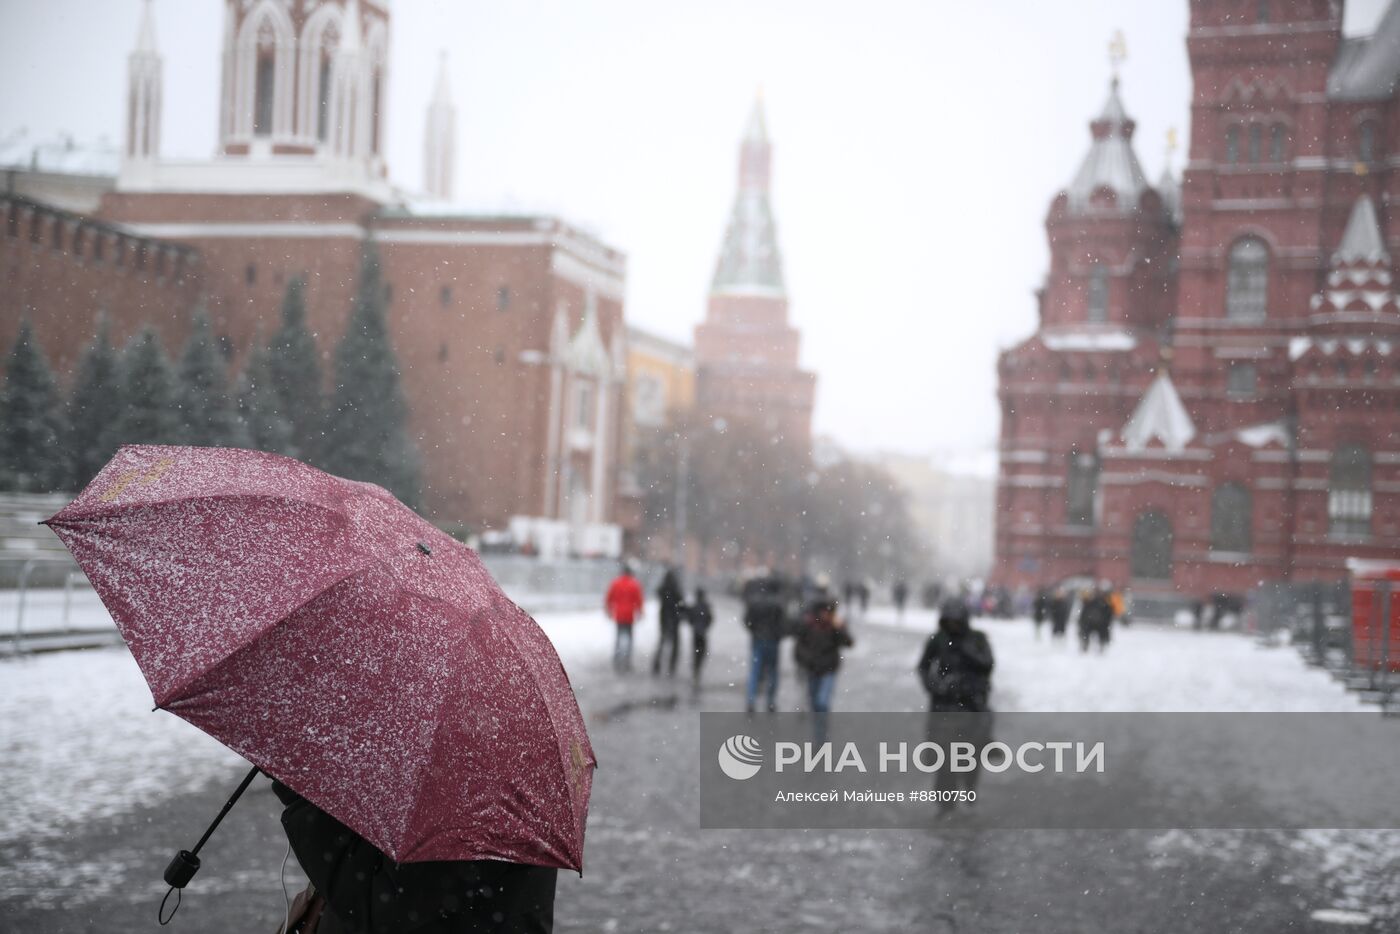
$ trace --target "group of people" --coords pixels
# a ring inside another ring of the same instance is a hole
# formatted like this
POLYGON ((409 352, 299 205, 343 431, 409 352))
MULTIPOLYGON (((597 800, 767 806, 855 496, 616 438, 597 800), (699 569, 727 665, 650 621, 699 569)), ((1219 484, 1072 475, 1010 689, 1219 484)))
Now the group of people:
MULTIPOLYGON (((664 669, 668 676, 675 677, 680 656, 681 628, 683 623, 689 623, 691 630, 692 679, 698 685, 708 652, 708 633, 713 620, 713 610, 703 587, 695 588, 693 601, 687 603, 677 570, 668 567, 656 592, 660 607, 660 636, 652 666, 653 675, 660 675, 664 669)), ((620 673, 632 671, 633 635, 635 626, 643 614, 645 603, 643 588, 630 566, 624 565, 619 575, 611 582, 605 597, 605 609, 617 628, 613 660, 614 670, 620 673)))
POLYGON ((1054 589, 1044 588, 1037 593, 1032 607, 1032 617, 1038 639, 1045 622, 1050 624, 1052 638, 1062 638, 1066 635, 1069 621, 1077 605, 1077 633, 1081 651, 1087 652, 1093 642, 1102 653, 1110 642, 1112 626, 1115 621, 1126 623, 1126 604, 1123 594, 1105 581, 1096 586, 1085 588, 1076 593, 1063 586, 1054 589))

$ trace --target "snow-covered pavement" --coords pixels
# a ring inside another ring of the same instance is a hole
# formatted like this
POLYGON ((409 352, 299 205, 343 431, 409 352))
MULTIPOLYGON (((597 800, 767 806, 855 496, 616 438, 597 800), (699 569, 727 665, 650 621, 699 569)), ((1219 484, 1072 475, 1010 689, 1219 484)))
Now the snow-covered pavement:
MULTIPOLYGON (((614 628, 599 611, 540 613, 537 618, 560 652, 584 706, 604 770, 595 782, 588 877, 560 879, 570 930, 682 930, 775 929, 790 907, 820 897, 827 929, 906 930, 954 889, 929 889, 922 874, 960 879, 966 910, 987 931, 1021 930, 1033 907, 1046 931, 1110 930, 1089 922, 1113 911, 1133 913, 1139 930, 1173 930, 1145 921, 1159 912, 1137 903, 1133 892, 1151 876, 1165 910, 1226 917, 1248 910, 1277 918, 1308 918, 1313 911, 1350 911, 1390 918, 1379 906, 1400 895, 1390 883, 1397 835, 1384 833, 1181 833, 1120 835, 1105 856, 1103 837, 1083 837, 1080 872, 1113 874, 1108 900, 1079 916, 1065 886, 1078 884, 1045 861, 1071 838, 1049 834, 996 834, 959 841, 916 835, 698 833, 693 829, 695 710, 737 710, 747 642, 732 604, 719 605, 709 682, 701 695, 642 673, 616 680, 608 666, 614 628), (815 885, 836 848, 842 855, 841 884, 815 885), (1272 889, 1251 889, 1250 867, 1268 867, 1272 889), (1264 909, 1279 892, 1294 893, 1296 904, 1264 909), (733 893, 723 906, 710 899, 718 885, 733 893), (683 884, 667 866, 685 866, 683 884)), ((181 841, 215 810, 239 774, 240 760, 179 718, 151 710, 150 693, 124 647, 0 660, 0 778, 9 795, 1 814, 0 902, 49 930, 65 930, 48 879, 92 879, 83 903, 89 915, 141 916, 156 900, 165 833, 181 841)), ((1341 687, 1286 648, 1266 649, 1241 636, 1137 627, 1118 632, 1107 654, 1080 654, 1077 644, 1037 640, 1029 621, 981 621, 997 653, 995 704, 1000 710, 1364 710, 1341 687)), ((842 671, 837 710, 914 710, 922 702, 912 671, 922 634, 934 628, 931 614, 913 612, 900 627, 889 610, 877 608, 856 628, 857 643, 842 671)), ((219 869, 200 881, 198 910, 232 928, 238 910, 260 922, 277 891, 275 802, 254 800, 219 838, 219 869)), ((649 661, 658 625, 653 617, 639 625, 637 668, 649 661)), ((781 704, 788 710, 800 704, 800 687, 786 670, 781 704)), ((1263 930, 1236 923, 1217 930, 1263 930)))
MULTIPOLYGON (((1050 638, 1048 624, 1037 638, 1030 620, 975 620, 991 641, 996 660, 993 707, 1002 711, 1213 712, 1342 712, 1368 709, 1321 670, 1307 667, 1295 649, 1284 646, 1264 647, 1252 639, 1233 633, 1207 633, 1138 624, 1127 628, 1115 627, 1108 651, 1082 653, 1072 631, 1060 641, 1050 638)), ((867 618, 870 623, 932 633, 936 621, 932 611, 908 611, 901 620, 890 607, 874 607, 867 618)))

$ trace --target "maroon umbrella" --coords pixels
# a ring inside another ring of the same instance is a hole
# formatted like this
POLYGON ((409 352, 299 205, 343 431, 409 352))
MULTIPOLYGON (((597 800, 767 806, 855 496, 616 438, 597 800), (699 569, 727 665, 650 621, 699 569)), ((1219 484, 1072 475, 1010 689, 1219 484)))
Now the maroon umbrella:
POLYGON ((158 446, 124 446, 79 497, 47 522, 72 552, 120 629, 161 708, 174 713, 213 736, 357 832, 397 861, 492 859, 580 870, 594 757, 576 699, 552 644, 534 621, 502 592, 474 552, 423 520, 378 486, 339 479, 286 457, 244 450, 158 446))

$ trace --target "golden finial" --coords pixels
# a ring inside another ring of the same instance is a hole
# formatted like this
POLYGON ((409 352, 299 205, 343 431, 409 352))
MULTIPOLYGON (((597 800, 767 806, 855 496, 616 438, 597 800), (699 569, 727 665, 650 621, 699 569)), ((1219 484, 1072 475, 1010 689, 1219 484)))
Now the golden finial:
POLYGON ((1172 165, 1174 154, 1177 150, 1179 146, 1179 136, 1177 128, 1171 125, 1166 132, 1166 167, 1169 172, 1172 165))
POLYGON ((1121 29, 1115 31, 1109 43, 1109 57, 1113 78, 1117 80, 1122 63, 1127 59, 1128 53, 1126 39, 1121 29))

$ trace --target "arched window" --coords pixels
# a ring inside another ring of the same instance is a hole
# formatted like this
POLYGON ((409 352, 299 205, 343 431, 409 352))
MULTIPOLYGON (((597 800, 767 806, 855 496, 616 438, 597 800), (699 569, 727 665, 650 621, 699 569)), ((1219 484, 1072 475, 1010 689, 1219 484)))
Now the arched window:
POLYGON ((1227 128, 1225 135, 1225 160, 1227 164, 1233 165, 1237 163, 1239 159, 1239 128, 1236 124, 1227 128))
POLYGON ((1372 510, 1371 470, 1371 456, 1367 447, 1348 443, 1337 448, 1332 457, 1329 487, 1329 529, 1333 534, 1350 535, 1369 535, 1372 510))
POLYGON ((1285 161, 1286 155, 1286 127, 1282 124, 1274 124, 1271 129, 1270 146, 1270 161, 1274 163, 1281 163, 1285 161))
POLYGON ((1169 520, 1162 512, 1150 511, 1139 515, 1134 524, 1131 548, 1130 565, 1132 577, 1136 579, 1153 580, 1170 580, 1172 575, 1172 555, 1173 535, 1169 520))
POLYGON ((275 54, 271 47, 264 48, 260 42, 256 57, 255 74, 254 103, 254 123, 253 128, 255 136, 266 137, 271 135, 273 123, 275 84, 275 54))
POLYGON ((1269 256, 1267 247, 1262 240, 1253 237, 1239 239, 1230 250, 1227 287, 1227 318, 1234 320, 1261 320, 1266 313, 1269 256))
POLYGON ((318 141, 325 142, 329 139, 329 124, 331 85, 331 57, 329 52, 322 51, 318 75, 316 107, 317 121, 316 133, 318 141))
POLYGON ((1259 163, 1262 159, 1263 128, 1261 124, 1253 123, 1249 126, 1248 137, 1248 163, 1259 163))
POLYGON ((1247 553, 1252 549, 1252 507, 1250 491, 1239 483, 1226 483, 1215 490, 1212 499, 1211 530, 1211 550, 1222 552, 1247 553))
POLYGON ((1108 315, 1108 280, 1107 271, 1101 263, 1095 263, 1091 269, 1089 276, 1087 292, 1087 320, 1092 323, 1101 323, 1107 321, 1108 315))
POLYGON ((1091 526, 1095 524, 1095 504, 1099 474, 1099 462, 1097 456, 1092 453, 1071 451, 1068 456, 1068 466, 1066 490, 1067 523, 1071 525, 1080 526, 1091 526))

